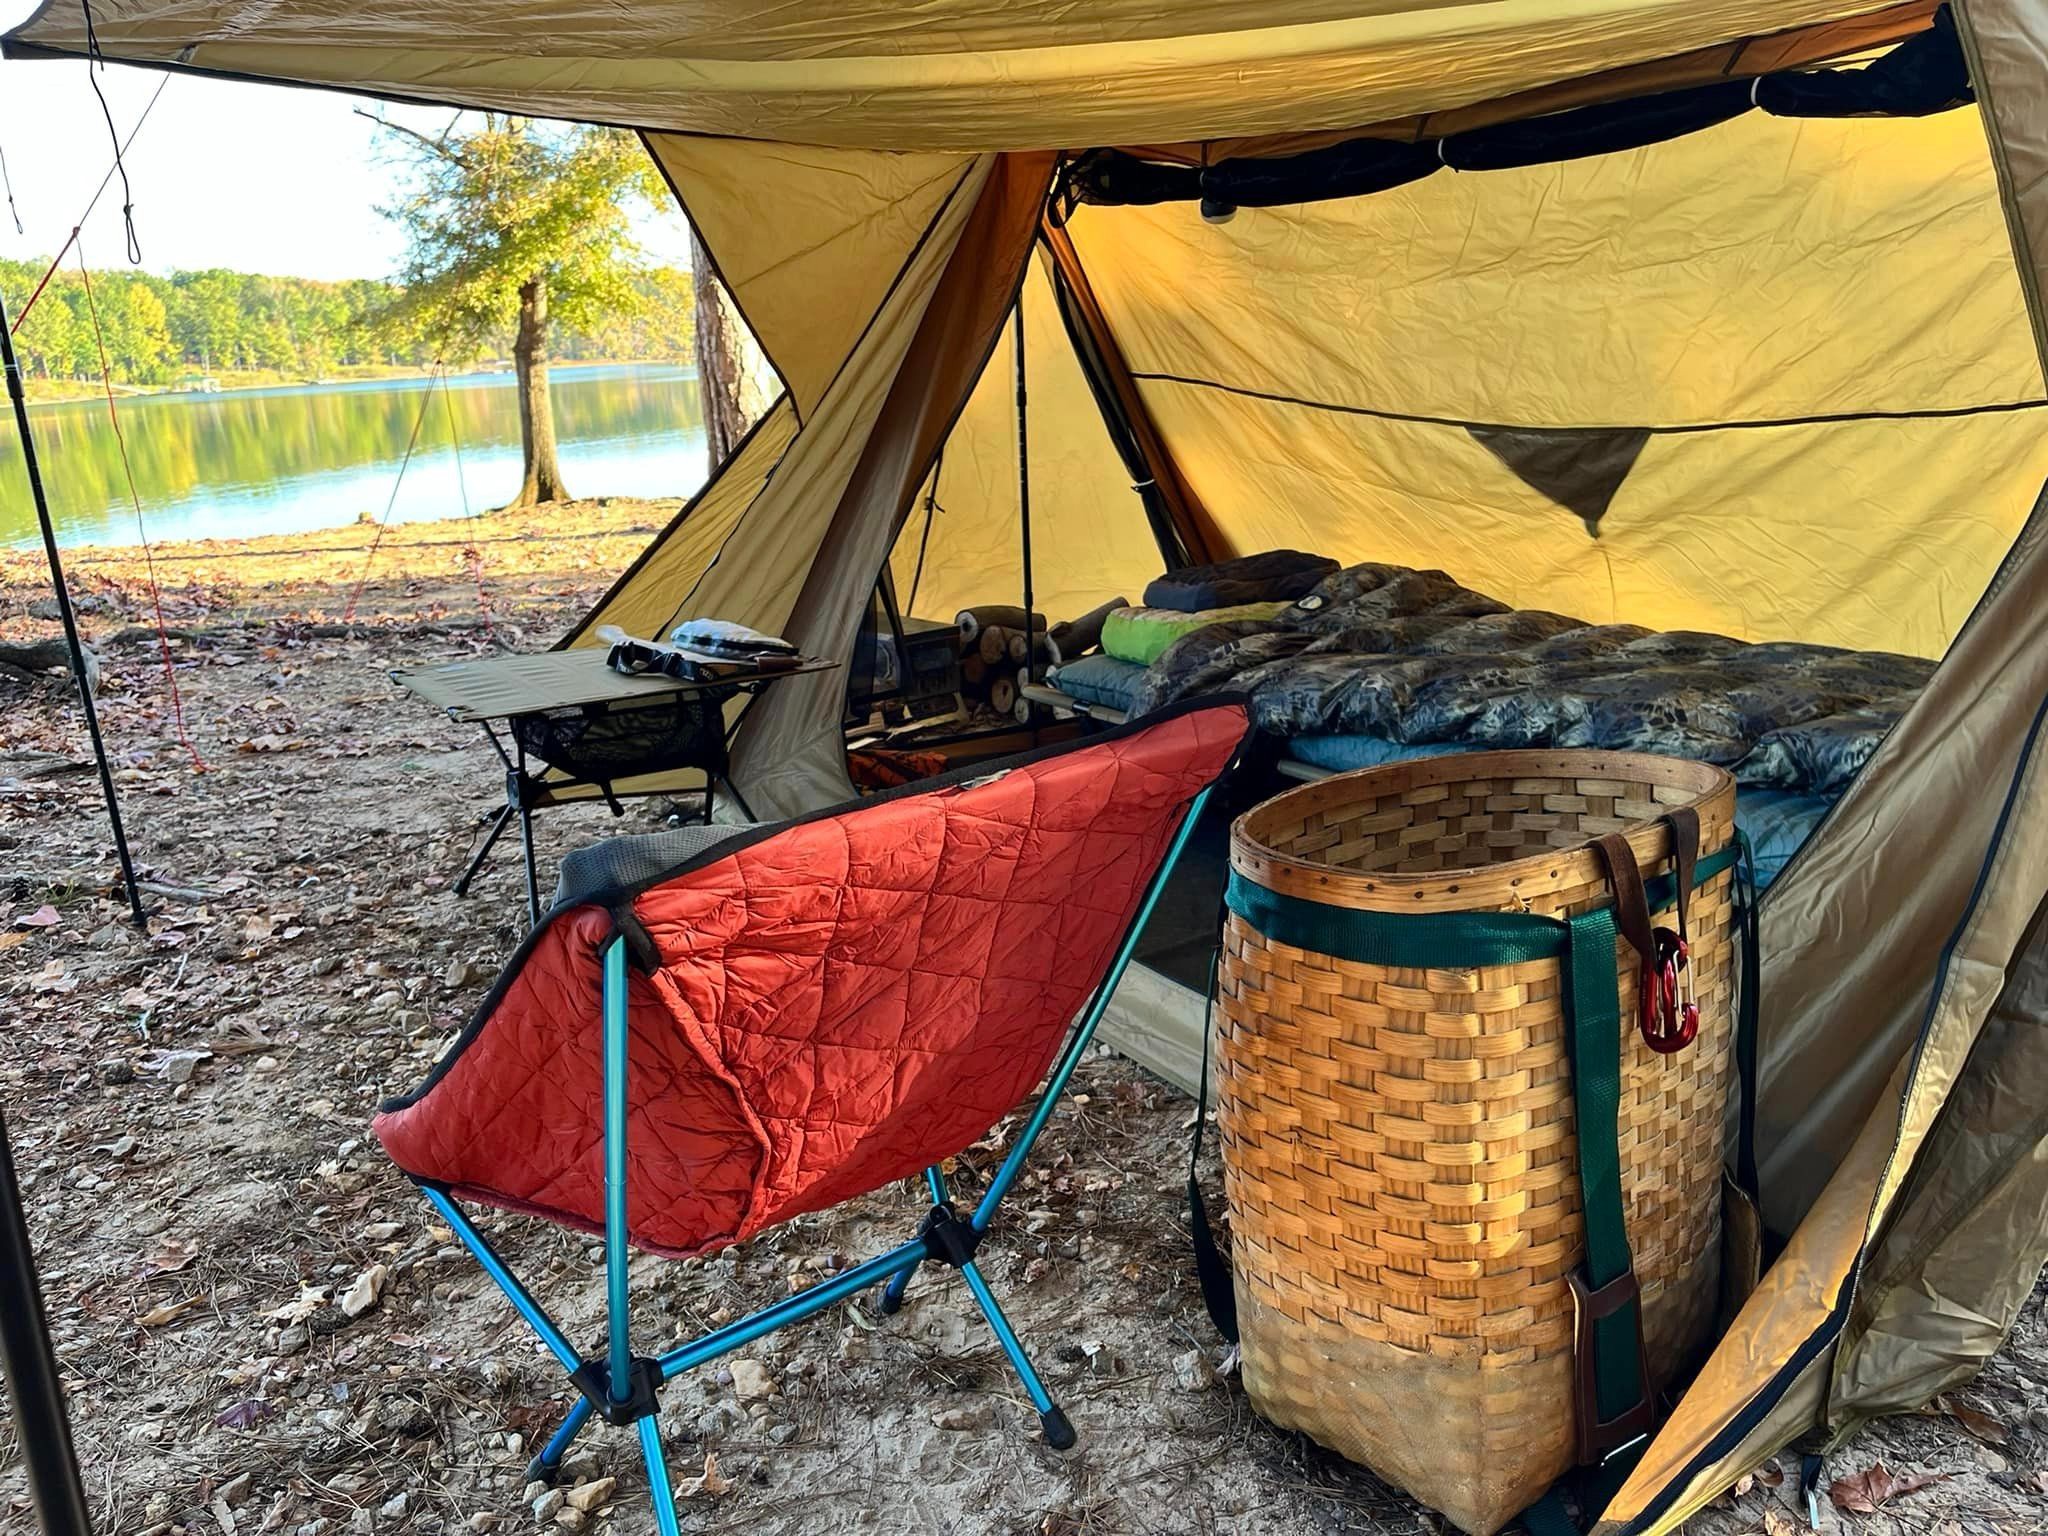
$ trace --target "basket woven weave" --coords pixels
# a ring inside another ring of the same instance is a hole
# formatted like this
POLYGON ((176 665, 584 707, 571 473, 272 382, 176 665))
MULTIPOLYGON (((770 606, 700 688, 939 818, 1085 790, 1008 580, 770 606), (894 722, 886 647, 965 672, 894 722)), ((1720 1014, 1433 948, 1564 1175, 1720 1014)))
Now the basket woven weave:
MULTIPOLYGON (((1560 961, 1427 971, 1364 963, 1272 941, 1234 911, 1227 923, 1220 981, 1219 1107, 1246 1387, 1262 1414, 1369 1466, 1478 1536, 1495 1531, 1574 1463, 1572 1273, 1585 1256, 1560 961)), ((1360 912, 1529 912, 1563 919, 1608 901, 1611 891, 1591 838, 1625 832, 1646 878, 1670 870, 1672 833, 1660 817, 1682 805, 1699 812, 1704 851, 1733 839, 1734 781, 1710 765, 1636 755, 1565 752, 1457 754, 1334 777, 1271 799, 1233 827, 1234 876, 1278 895, 1360 912)), ((1635 951, 1617 943, 1623 1039, 1619 1147, 1627 1231, 1637 1267, 1650 1368, 1666 1382, 1707 1340, 1718 1288, 1721 1163, 1734 1027, 1732 872, 1721 871, 1694 891, 1688 913, 1700 1036, 1679 1055, 1656 1055, 1637 1034, 1635 951)))

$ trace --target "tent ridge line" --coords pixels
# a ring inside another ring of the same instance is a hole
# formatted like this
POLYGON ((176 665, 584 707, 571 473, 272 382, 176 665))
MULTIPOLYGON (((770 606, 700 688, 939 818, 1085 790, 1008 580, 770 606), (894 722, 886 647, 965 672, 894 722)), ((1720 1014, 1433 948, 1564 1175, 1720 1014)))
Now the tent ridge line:
POLYGON ((1868 410, 1765 419, 1655 425, 1638 423, 1616 424, 1533 425, 1433 415, 1323 401, 1162 371, 1133 370, 1132 379, 1213 390, 1247 398, 1327 412, 1399 422, 1473 430, 1565 435, 1605 432, 1643 431, 1655 436, 1693 435, 1716 432, 1887 420, 1933 420, 2018 412, 2048 407, 2048 398, 2042 398, 1920 410, 1868 410))

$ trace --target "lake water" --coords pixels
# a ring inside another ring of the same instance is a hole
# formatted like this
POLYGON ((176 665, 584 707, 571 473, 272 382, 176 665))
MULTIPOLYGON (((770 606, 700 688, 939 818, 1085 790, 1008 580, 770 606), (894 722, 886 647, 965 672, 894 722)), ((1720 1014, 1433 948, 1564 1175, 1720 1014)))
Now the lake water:
MULTIPOLYGON (((444 392, 438 382, 400 380, 120 399, 119 414, 149 539, 233 538, 344 525, 364 514, 404 521, 455 517, 503 504, 520 480, 518 405, 511 373, 453 376, 444 392), (399 468, 417 423, 418 439, 400 482, 399 468)), ((551 377, 564 478, 572 495, 684 498, 701 484, 707 466, 695 371, 668 365, 556 366, 551 377)), ((138 543, 137 525, 104 400, 32 406, 30 414, 60 540, 65 545, 138 543)), ((0 544, 33 545, 40 540, 10 413, 0 418, 0 544)))

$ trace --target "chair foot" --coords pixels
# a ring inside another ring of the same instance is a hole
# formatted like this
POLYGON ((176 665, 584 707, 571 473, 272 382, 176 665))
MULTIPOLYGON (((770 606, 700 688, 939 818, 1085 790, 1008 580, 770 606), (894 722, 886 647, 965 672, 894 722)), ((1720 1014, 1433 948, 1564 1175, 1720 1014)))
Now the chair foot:
POLYGON ((1072 1448, 1077 1442, 1076 1434, 1068 1418, 1060 1408, 1054 1406, 1040 1413, 1041 1424, 1045 1441, 1054 1450, 1064 1451, 1072 1448))
POLYGON ((884 1315, 894 1316, 903 1306, 909 1283, 915 1273, 914 1269, 907 1269, 891 1277, 883 1286, 878 1303, 878 1310, 884 1315))
POLYGON ((561 1475, 562 1463, 571 1445, 592 1417, 592 1406, 586 1397, 574 1403, 555 1432, 528 1464, 525 1475, 528 1482, 539 1482, 550 1487, 555 1486, 561 1475))

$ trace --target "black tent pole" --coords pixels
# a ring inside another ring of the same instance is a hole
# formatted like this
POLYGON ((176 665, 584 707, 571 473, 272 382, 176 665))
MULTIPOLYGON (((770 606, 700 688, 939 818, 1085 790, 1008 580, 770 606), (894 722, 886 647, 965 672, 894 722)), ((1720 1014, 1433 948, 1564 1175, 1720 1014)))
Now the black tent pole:
POLYGON ((25 1464, 30 1493, 44 1536, 90 1536, 91 1529, 56 1362, 46 1319, 4 1118, 0 1115, 0 1354, 18 1445, 25 1464))
POLYGON ((17 360, 4 296, 0 296, 0 367, 4 367, 31 492, 38 518, 47 561, 68 648, 71 668, 83 706, 132 918, 137 927, 146 927, 146 917, 142 907, 113 778, 99 724, 97 712, 31 430, 20 367, 17 360))
POLYGON ((1022 548, 1022 593, 1027 654, 1024 676, 1033 681, 1037 679, 1037 653, 1036 632, 1033 620, 1034 602, 1028 449, 1026 367, 1023 292, 1020 284, 1015 306, 1016 398, 1019 466, 1019 493, 1022 548))

